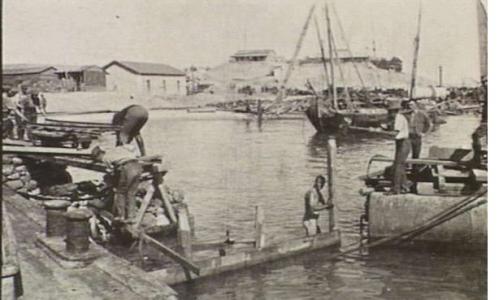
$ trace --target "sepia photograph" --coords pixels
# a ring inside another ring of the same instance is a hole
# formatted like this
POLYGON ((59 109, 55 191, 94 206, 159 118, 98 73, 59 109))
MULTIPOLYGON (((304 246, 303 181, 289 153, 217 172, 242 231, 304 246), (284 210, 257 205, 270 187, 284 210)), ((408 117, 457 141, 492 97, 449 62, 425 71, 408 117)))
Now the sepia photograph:
POLYGON ((479 300, 490 298, 488 236, 488 0, 2 0, 1 5, 2 119, 1 300, 146 299, 154 300, 272 299, 403 299, 479 300))

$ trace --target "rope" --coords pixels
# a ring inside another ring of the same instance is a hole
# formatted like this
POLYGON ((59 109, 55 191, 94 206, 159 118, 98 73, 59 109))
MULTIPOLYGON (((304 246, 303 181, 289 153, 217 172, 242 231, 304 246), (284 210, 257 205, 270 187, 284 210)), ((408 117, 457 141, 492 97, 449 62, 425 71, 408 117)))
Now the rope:
MULTIPOLYGON (((408 241, 439 225, 448 221, 470 210, 487 203, 487 200, 482 200, 472 205, 468 205, 487 193, 487 189, 485 189, 464 199, 432 217, 422 224, 401 234, 392 237, 388 237, 363 245, 359 241, 354 248, 345 250, 332 256, 332 258, 338 258, 363 248, 371 248, 392 242, 397 242, 399 243, 408 241)), ((356 244, 352 244, 353 247, 356 244)))

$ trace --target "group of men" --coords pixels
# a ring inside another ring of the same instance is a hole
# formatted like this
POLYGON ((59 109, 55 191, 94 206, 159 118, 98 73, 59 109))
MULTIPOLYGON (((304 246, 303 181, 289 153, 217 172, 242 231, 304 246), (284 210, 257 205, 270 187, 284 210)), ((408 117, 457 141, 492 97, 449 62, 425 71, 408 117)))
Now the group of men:
POLYGON ((36 123, 38 114, 46 114, 47 101, 44 95, 34 88, 30 88, 22 84, 17 90, 13 89, 3 89, 2 98, 2 137, 7 138, 23 140, 26 138, 29 140, 32 138, 30 130, 25 126, 29 123, 36 123))
MULTIPOLYGON (((392 189, 388 194, 397 194, 411 192, 416 192, 416 185, 408 182, 406 174, 406 161, 412 151, 412 158, 416 159, 420 157, 422 146, 422 137, 432 129, 432 123, 429 117, 424 111, 420 109, 415 101, 395 102, 389 107, 389 112, 395 115, 394 129, 395 133, 395 155, 393 167, 393 172, 392 189)), ((413 165, 413 172, 416 172, 416 165, 413 165)))
MULTIPOLYGON (((415 184, 409 185, 406 175, 406 161, 412 151, 412 158, 418 159, 421 153, 423 136, 431 130, 433 125, 430 118, 418 105, 415 101, 394 101, 389 104, 388 110, 394 119, 393 131, 395 136, 395 159, 392 168, 393 172, 392 189, 387 194, 397 194, 409 192, 417 192, 415 184)), ((315 178, 313 186, 310 190, 306 192, 304 200, 305 204, 305 211, 303 219, 303 224, 307 236, 313 236, 321 232, 318 223, 319 211, 332 208, 326 202, 322 193, 326 180, 321 174, 315 178)), ((412 172, 416 172, 416 166, 413 166, 412 172)))

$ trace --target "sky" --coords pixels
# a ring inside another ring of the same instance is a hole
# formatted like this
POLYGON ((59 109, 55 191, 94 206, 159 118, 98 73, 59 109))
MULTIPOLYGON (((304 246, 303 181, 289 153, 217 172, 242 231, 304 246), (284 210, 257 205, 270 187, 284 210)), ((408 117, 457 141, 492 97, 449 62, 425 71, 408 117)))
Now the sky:
MULTIPOLYGON (((228 61, 230 55, 241 49, 274 49, 278 54, 287 58, 291 57, 311 4, 317 3, 315 11, 324 37, 325 26, 323 0, 100 0, 2 0, 3 62, 8 63, 72 64, 80 65, 89 64, 103 65, 113 60, 124 60, 165 63, 181 69, 190 66, 215 66, 228 61)), ((444 71, 444 82, 460 84, 464 78, 479 79, 478 38, 475 0, 421 0, 423 12, 418 70, 420 75, 434 80, 438 79, 438 66, 442 64, 444 71)), ((414 38, 416 34, 419 0, 334 0, 347 40, 355 54, 373 55, 372 46, 375 40, 377 56, 389 57, 398 56, 404 61, 404 69, 409 72, 412 64, 414 38)), ((314 26, 310 26, 300 56, 314 56, 320 54, 314 26)), ((333 16, 333 29, 340 48, 345 48, 346 43, 342 40, 338 24, 333 16)))

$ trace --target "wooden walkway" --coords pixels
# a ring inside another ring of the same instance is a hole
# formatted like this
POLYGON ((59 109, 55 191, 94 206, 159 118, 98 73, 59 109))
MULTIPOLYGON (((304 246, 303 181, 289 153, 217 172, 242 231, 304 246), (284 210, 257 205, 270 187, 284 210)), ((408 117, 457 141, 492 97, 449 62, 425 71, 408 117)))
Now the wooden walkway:
POLYGON ((22 299, 45 299, 49 300, 56 299, 160 299, 171 300, 176 299, 176 292, 167 285, 161 283, 126 261, 111 254, 98 259, 90 265, 81 269, 64 269, 44 253, 39 247, 35 246, 36 233, 44 231, 45 222, 43 209, 38 205, 20 196, 8 188, 3 187, 2 196, 10 214, 13 230, 17 240, 19 261, 21 269, 24 292, 22 299))

